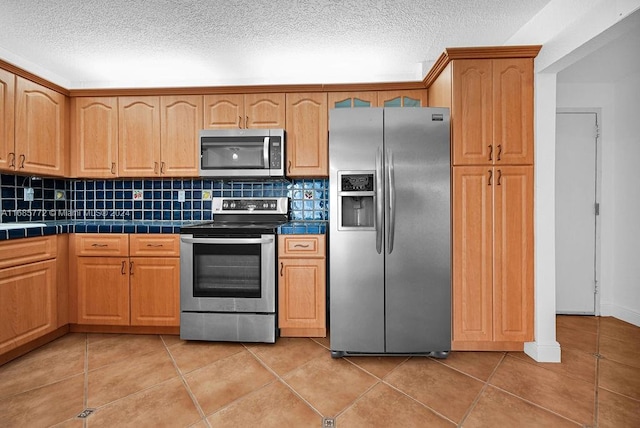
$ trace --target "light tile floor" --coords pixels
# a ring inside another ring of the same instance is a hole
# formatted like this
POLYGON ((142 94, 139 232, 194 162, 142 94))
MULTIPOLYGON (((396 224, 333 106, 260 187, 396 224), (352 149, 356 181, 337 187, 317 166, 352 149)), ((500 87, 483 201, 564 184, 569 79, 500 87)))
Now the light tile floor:
POLYGON ((70 334, 0 367, 0 427, 9 427, 265 427, 321 427, 330 423, 322 418, 332 418, 334 427, 574 427, 640 427, 640 328, 613 318, 558 316, 557 337, 562 347, 562 364, 537 363, 521 352, 452 352, 445 361, 423 357, 355 357, 331 359, 327 339, 279 339, 276 344, 201 343, 181 341, 177 336, 85 334, 70 334), (95 412, 83 419, 77 417, 86 408, 95 412))

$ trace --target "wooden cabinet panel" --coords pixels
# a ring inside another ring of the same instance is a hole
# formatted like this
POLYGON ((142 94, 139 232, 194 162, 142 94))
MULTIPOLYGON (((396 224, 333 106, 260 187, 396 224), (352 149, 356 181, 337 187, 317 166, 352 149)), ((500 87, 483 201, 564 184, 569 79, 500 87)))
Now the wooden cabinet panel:
POLYGON ((160 171, 160 97, 119 97, 118 102, 119 141, 118 152, 118 176, 123 177, 150 177, 158 175, 160 171))
POLYGON ((161 122, 160 174, 175 177, 197 176, 199 159, 198 146, 198 137, 203 121, 203 96, 162 96, 161 101, 161 122))
POLYGON ((278 321, 281 337, 326 337, 326 270, 325 239, 324 235, 279 235, 278 240, 278 257, 279 269, 278 296, 278 321))
POLYGON ((118 103, 116 97, 76 97, 71 99, 71 175, 76 177, 99 178, 116 178, 118 171, 118 103))
POLYGON ((57 327, 56 260, 48 260, 0 270, 0 354, 27 343, 55 330, 57 327))
POLYGON ((328 124, 327 93, 293 93, 286 95, 286 128, 287 132, 286 141, 287 173, 288 177, 328 177, 328 124))
POLYGON ((533 309, 534 305, 533 276, 533 167, 502 166, 494 169, 494 256, 494 294, 496 303, 494 307, 494 341, 531 341, 533 337, 533 309))
POLYGON ((245 128, 285 128, 285 94, 281 93, 270 93, 266 94, 244 94, 245 128))
POLYGON ((14 170, 16 157, 14 143, 15 109, 15 75, 0 68, 0 170, 14 170))
POLYGON ((151 257, 179 257, 180 253, 179 245, 180 245, 179 235, 175 234, 133 234, 129 236, 130 256, 136 256, 140 257, 144 256, 151 257))
POLYGON ((78 257, 76 261, 78 288, 78 323, 83 324, 112 325, 129 325, 129 259, 124 257, 78 257))
POLYGON ((146 326, 180 326, 180 301, 179 290, 180 276, 180 261, 178 257, 172 258, 142 257, 131 257, 130 262, 131 317, 131 325, 146 326))
POLYGON ((265 93, 263 94, 239 94, 209 95, 205 96, 205 114, 204 129, 255 128, 285 128, 285 93, 265 93))
POLYGON ((15 240, 9 240, 0 242, 0 268, 12 267, 29 263, 55 258, 57 255, 56 235, 46 236, 15 240))
POLYGON ((428 93, 427 89, 416 89, 414 90, 382 91, 378 92, 377 106, 382 107, 420 107, 428 105, 428 93))
POLYGON ((529 58, 520 59, 508 58, 491 60, 485 59, 459 60, 453 61, 452 94, 452 131, 453 161, 454 165, 495 165, 504 164, 527 165, 533 163, 533 59, 529 58))
POLYGON ((84 233, 75 235, 75 255, 82 256, 129 256, 129 240, 127 234, 113 234, 84 233))
POLYGON ((363 92, 328 92, 328 109, 339 108, 350 108, 373 107, 378 107, 378 92, 374 91, 363 92))
POLYGON ((533 339, 533 166, 511 166, 491 167, 453 167, 453 339, 452 350, 492 349, 490 343, 496 344, 495 350, 521 350, 524 342, 533 339))
POLYGON ((16 171, 21 172, 58 176, 64 176, 66 172, 65 134, 66 126, 66 96, 20 77, 16 78, 15 138, 16 171))

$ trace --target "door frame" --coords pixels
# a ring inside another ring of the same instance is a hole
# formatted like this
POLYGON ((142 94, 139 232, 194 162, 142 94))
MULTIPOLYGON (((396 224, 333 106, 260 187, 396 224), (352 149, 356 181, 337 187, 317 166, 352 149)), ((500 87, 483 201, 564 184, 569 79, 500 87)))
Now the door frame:
POLYGON ((601 205, 602 197, 601 193, 602 189, 602 131, 603 127, 602 122, 602 108, 589 108, 567 107, 556 109, 556 116, 559 114, 595 114, 597 127, 596 138, 596 151, 595 155, 596 159, 594 167, 596 168, 595 181, 595 199, 594 203, 598 203, 600 208, 599 214, 595 216, 595 228, 594 275, 595 287, 594 304, 594 315, 598 316, 602 315, 600 310, 602 289, 601 284, 601 225, 602 207, 601 205))

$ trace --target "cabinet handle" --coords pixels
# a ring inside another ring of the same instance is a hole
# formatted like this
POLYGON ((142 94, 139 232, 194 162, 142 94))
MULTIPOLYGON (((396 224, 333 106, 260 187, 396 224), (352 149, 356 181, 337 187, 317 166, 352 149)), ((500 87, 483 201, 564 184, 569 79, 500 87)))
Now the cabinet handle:
POLYGON ((106 247, 109 245, 107 244, 103 244, 95 243, 90 246, 95 247, 106 247))
POLYGON ((165 162, 163 161, 161 162, 160 173, 163 174, 165 173, 165 162))
POLYGON ((500 161, 501 159, 501 153, 502 149, 501 145, 498 145, 497 161, 500 161))
POLYGON ((24 168, 24 164, 26 159, 26 156, 23 154, 21 154, 20 157, 21 160, 20 167, 18 168, 22 169, 24 168))
POLYGON ((130 261, 129 266, 129 275, 133 275, 134 274, 133 270, 133 266, 134 262, 132 261, 130 261))
POLYGON ((491 186, 492 184, 492 180, 493 172, 492 170, 488 170, 489 175, 488 186, 491 186))
POLYGON ((282 278, 283 274, 283 264, 281 261, 280 266, 280 275, 282 278))
POLYGON ((497 185, 500 186, 501 184, 501 178, 502 174, 500 169, 497 170, 498 174, 497 181, 497 185))
POLYGON ((249 128, 248 124, 249 118, 248 120, 248 116, 245 116, 245 129, 248 129, 249 128))
POLYGON ((116 165, 115 162, 112 162, 111 165, 111 174, 115 175, 116 171, 115 173, 115 169, 116 165))
POLYGON ((242 117, 240 116, 238 116, 238 128, 242 128, 242 117))
POLYGON ((289 160, 288 163, 288 168, 287 172, 290 173, 291 171, 291 160, 289 160))
POLYGON ((307 244, 295 244, 294 247, 308 248, 311 245, 307 244))
POLYGON ((488 160, 490 161, 494 160, 492 159, 493 151, 493 145, 490 145, 488 146, 489 150, 489 156, 488 160))
POLYGON ((125 275, 125 261, 122 261, 121 264, 121 274, 124 275, 125 275))
POLYGON ((163 247, 163 244, 149 244, 151 243, 145 245, 148 247, 155 247, 153 248, 163 247))
POLYGON ((15 153, 13 152, 11 152, 9 153, 10 163, 9 167, 14 168, 15 166, 15 153))
POLYGON ((158 174, 158 162, 154 162, 154 174, 158 174))

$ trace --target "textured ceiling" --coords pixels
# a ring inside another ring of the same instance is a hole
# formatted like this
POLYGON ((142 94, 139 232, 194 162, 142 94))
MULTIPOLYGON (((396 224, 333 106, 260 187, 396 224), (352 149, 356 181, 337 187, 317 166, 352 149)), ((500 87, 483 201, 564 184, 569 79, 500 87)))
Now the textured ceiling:
POLYGON ((46 0, 0 0, 0 58, 40 75, 66 88, 275 84, 282 83, 346 83, 420 80, 445 47, 503 45, 513 34, 547 4, 549 0, 271 0, 46 0))

